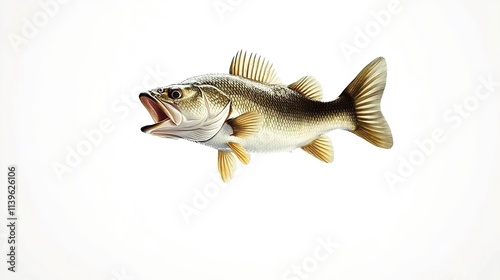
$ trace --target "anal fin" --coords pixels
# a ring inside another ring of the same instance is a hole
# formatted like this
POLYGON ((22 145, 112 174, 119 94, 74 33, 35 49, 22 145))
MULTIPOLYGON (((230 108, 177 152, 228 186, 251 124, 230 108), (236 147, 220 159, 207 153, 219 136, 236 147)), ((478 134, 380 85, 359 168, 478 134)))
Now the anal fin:
POLYGON ((233 142, 228 142, 227 144, 229 147, 240 161, 244 164, 246 165, 247 164, 250 162, 250 156, 246 150, 241 144, 233 142))
POLYGON ((308 153, 312 155, 320 160, 328 163, 332 162, 334 157, 333 154, 333 148, 330 139, 326 136, 320 136, 320 137, 314 140, 308 144, 302 147, 301 148, 308 153))
POLYGON ((241 138, 245 138, 250 136, 256 133, 260 130, 262 122, 262 118, 260 114, 254 111, 250 111, 243 114, 233 119, 228 120, 228 124, 232 127, 233 131, 232 135, 241 138))
POLYGON ((218 151, 218 170, 221 176, 221 177, 224 182, 228 182, 231 178, 234 172, 236 163, 235 159, 231 152, 218 151))

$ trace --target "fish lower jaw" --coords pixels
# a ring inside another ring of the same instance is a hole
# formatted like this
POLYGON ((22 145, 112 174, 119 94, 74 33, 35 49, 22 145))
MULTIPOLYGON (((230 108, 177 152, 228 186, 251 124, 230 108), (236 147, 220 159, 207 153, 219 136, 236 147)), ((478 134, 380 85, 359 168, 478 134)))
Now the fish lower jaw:
MULTIPOLYGON (((172 120, 168 118, 167 118, 162 121, 157 122, 153 124, 147 125, 142 127, 141 130, 142 132, 154 135, 156 135, 155 132, 156 130, 158 133, 162 133, 159 131, 163 130, 164 132, 168 132, 168 127, 172 127, 172 128, 176 126, 172 120)), ((158 135, 158 136, 162 136, 160 135, 158 135)))

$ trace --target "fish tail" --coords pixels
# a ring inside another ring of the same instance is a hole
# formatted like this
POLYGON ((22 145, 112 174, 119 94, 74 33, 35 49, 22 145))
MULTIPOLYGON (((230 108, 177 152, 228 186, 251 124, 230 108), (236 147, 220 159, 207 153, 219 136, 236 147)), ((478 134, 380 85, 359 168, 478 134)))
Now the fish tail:
POLYGON ((352 82, 346 87, 341 96, 349 96, 353 103, 356 120, 356 124, 355 128, 352 132, 357 135, 376 146, 383 148, 391 148, 393 144, 392 134, 388 124, 383 115, 380 108, 380 103, 386 82, 386 63, 384 57, 378 57, 364 67, 352 82))

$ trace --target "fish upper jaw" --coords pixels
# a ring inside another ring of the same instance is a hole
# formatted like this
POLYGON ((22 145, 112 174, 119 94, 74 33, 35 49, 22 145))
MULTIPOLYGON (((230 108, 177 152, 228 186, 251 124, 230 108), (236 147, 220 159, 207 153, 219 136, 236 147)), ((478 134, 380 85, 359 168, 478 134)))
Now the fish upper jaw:
POLYGON ((180 111, 174 104, 165 103, 160 101, 155 97, 154 93, 150 94, 146 93, 141 93, 139 96, 140 100, 143 105, 148 111, 152 118, 155 123, 154 124, 145 126, 140 129, 146 133, 155 134, 154 131, 162 127, 174 127, 180 125, 183 119, 182 113, 180 111))

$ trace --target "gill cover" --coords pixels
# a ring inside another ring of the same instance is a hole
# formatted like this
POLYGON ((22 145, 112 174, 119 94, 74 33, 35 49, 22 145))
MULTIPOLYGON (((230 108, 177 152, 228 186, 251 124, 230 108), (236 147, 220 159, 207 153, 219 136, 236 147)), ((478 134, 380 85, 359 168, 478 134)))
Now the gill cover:
POLYGON ((153 135, 170 138, 181 138, 197 142, 203 142, 208 140, 215 136, 229 116, 231 108, 231 101, 217 89, 211 86, 199 85, 194 85, 200 92, 201 104, 204 114, 192 114, 189 110, 194 108, 188 105, 181 101, 178 104, 172 105, 167 102, 162 102, 165 107, 169 109, 173 109, 180 114, 172 114, 180 117, 180 121, 168 122, 164 125, 160 125, 151 132, 153 135))

